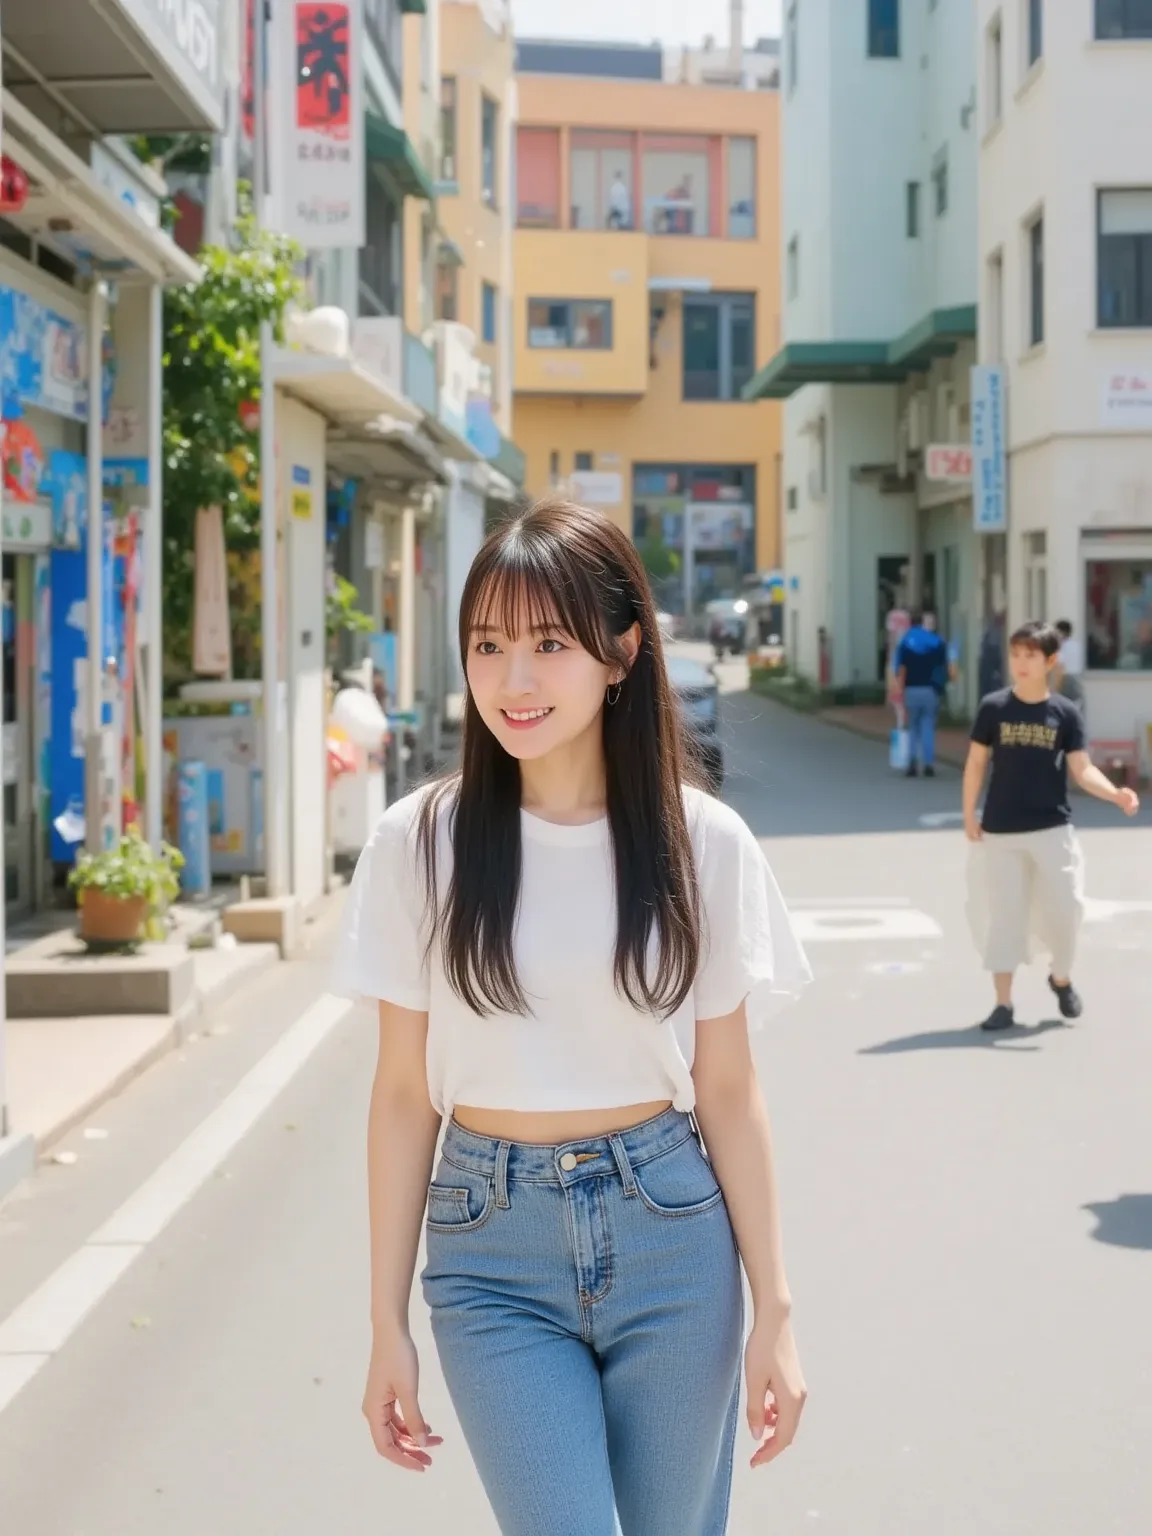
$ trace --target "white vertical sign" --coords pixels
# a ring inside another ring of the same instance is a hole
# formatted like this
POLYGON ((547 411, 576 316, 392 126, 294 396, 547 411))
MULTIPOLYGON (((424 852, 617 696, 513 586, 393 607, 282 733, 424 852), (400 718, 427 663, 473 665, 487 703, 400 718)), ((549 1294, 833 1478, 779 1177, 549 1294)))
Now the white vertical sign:
POLYGON ((1006 370, 1000 365, 977 365, 972 367, 970 393, 973 509, 975 531, 982 533, 1005 532, 1008 526, 1006 472, 1006 425, 1005 404, 1006 370))
POLYGON ((363 0, 284 0, 272 10, 269 54, 272 65, 272 194, 275 227, 309 249, 340 247, 359 248, 365 242, 365 176, 363 79, 363 0))

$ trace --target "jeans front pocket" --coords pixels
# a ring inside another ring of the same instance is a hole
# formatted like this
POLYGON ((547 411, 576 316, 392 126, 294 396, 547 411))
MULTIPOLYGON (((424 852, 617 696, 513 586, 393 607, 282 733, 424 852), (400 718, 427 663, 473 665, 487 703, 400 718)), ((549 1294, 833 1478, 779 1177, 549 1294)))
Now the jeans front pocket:
POLYGON ((678 1146, 634 1168, 637 1190, 645 1205, 658 1215, 669 1217, 684 1217, 707 1212, 722 1202, 723 1196, 710 1163, 701 1150, 695 1137, 689 1137, 678 1146))
POLYGON ((492 1179, 459 1167, 442 1163, 429 1189, 427 1207, 427 1226, 429 1230, 444 1233, 457 1233, 474 1230, 487 1220, 494 1205, 495 1193, 492 1179))

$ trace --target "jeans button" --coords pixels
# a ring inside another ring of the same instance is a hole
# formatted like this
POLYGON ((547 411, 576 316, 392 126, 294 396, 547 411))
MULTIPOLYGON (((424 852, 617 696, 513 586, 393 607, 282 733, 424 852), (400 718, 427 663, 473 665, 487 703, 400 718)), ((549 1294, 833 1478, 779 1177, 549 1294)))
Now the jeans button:
POLYGON ((559 1165, 561 1169, 567 1172, 573 1171, 577 1166, 578 1161, 575 1154, 569 1152, 562 1155, 559 1161, 559 1165))

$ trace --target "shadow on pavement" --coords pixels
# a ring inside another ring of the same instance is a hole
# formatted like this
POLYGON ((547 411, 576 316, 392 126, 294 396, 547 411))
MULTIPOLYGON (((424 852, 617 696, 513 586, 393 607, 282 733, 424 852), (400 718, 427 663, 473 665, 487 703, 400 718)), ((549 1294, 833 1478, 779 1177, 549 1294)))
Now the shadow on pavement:
POLYGON ((1090 1235, 1097 1241, 1122 1248, 1152 1251, 1152 1194, 1125 1194, 1112 1201, 1085 1204, 1082 1208, 1090 1212, 1096 1219, 1097 1225, 1090 1235))
POLYGON ((1018 1025, 1001 1033, 985 1032, 974 1026, 958 1029, 920 1033, 861 1048, 857 1054, 868 1056, 895 1055, 918 1051, 969 1048, 978 1048, 994 1050, 1007 1047, 1009 1054, 1036 1051, 1038 1047, 1030 1043, 1046 1033, 1068 1027, 1060 1020, 1046 1020, 1031 1026, 1018 1025))

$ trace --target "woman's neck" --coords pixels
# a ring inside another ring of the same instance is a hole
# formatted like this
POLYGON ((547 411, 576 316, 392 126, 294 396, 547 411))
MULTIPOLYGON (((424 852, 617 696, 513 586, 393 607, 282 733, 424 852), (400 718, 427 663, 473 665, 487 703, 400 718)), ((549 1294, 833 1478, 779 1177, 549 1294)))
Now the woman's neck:
POLYGON ((520 762, 522 808, 545 819, 559 823, 577 824, 599 818, 604 812, 606 793, 606 778, 600 729, 598 721, 584 736, 541 758, 520 762))

